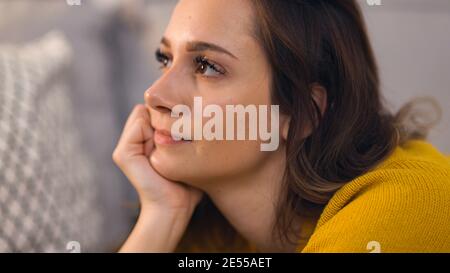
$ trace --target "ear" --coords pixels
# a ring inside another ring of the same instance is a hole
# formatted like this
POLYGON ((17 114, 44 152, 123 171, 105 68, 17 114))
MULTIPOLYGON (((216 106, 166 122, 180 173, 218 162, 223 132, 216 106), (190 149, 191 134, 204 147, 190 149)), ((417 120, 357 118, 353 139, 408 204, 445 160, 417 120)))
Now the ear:
POLYGON ((291 117, 287 116, 282 115, 280 121, 281 119, 281 127, 280 125, 281 131, 281 136, 283 141, 287 141, 290 124, 291 117))
MULTIPOLYGON (((327 92, 325 88, 321 85, 317 83, 313 83, 310 87, 311 91, 311 95, 317 106, 318 106, 322 116, 323 116, 326 110, 327 106, 327 92)), ((291 118, 287 116, 285 116, 281 118, 281 135, 283 140, 285 141, 287 140, 290 124, 291 118)), ((306 137, 310 135, 312 131, 312 126, 308 126, 305 129, 303 136, 306 137)))
MULTIPOLYGON (((317 83, 314 83, 310 85, 311 95, 314 101, 319 109, 321 116, 323 116, 326 110, 327 104, 327 93, 325 88, 321 85, 317 83)), ((313 125, 314 124, 311 124, 307 125, 303 133, 303 137, 305 138, 309 136, 313 131, 314 130, 313 125)))
POLYGON ((323 116, 326 110, 327 104, 327 90, 321 85, 317 83, 313 83, 310 87, 312 97, 316 104, 318 106, 322 116, 323 116))

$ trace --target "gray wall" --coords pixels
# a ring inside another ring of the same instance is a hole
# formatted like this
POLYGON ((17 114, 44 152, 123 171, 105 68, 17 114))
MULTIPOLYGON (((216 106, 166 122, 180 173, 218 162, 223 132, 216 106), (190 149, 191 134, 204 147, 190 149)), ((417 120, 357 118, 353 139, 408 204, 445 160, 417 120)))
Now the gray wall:
POLYGON ((382 0, 382 6, 368 6, 365 1, 361 1, 370 32, 373 44, 379 63, 382 80, 382 90, 392 109, 397 109, 404 103, 416 96, 430 95, 438 100, 443 110, 443 116, 440 124, 431 131, 429 140, 444 152, 450 155, 450 0, 382 0))

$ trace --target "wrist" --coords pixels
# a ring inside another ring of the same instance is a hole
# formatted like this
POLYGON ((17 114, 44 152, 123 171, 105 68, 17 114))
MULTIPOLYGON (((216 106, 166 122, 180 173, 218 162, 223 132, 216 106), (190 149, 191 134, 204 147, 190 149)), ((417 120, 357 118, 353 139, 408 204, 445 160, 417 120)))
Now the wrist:
POLYGON ((142 206, 141 209, 138 220, 131 234, 119 252, 151 252, 166 253, 173 252, 178 244, 189 222, 189 219, 186 214, 178 211, 151 205, 153 206, 142 206))
POLYGON ((192 215, 192 213, 186 209, 176 209, 163 206, 146 205, 141 207, 141 209, 138 220, 136 225, 139 226, 138 230, 140 230, 141 238, 153 238, 157 240, 151 240, 154 244, 159 245, 157 252, 170 252, 174 251, 182 237, 188 225, 192 215))
POLYGON ((165 219, 169 220, 173 219, 177 219, 181 220, 187 218, 188 221, 192 215, 194 208, 190 208, 182 207, 178 208, 162 205, 152 204, 148 204, 141 202, 140 208, 139 217, 144 219, 153 218, 165 219))

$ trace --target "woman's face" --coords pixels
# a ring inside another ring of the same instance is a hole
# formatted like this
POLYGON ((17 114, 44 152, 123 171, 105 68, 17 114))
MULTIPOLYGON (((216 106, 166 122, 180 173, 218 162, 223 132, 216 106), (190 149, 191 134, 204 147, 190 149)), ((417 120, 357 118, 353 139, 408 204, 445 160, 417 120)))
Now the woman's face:
MULTIPOLYGON (((155 130, 155 148, 150 158, 152 165, 160 174, 169 179, 184 182, 202 188, 202 185, 247 174, 258 170, 283 148, 281 140, 277 152, 261 152, 260 141, 197 140, 172 143, 163 136, 164 131, 170 132, 173 124, 178 118, 171 117, 171 109, 176 105, 186 105, 194 111, 194 97, 202 97, 204 107, 210 104, 219 105, 225 111, 225 105, 271 105, 270 94, 270 68, 262 48, 254 37, 253 14, 251 1, 233 0, 181 0, 175 9, 160 45, 157 59, 161 62, 162 76, 145 92, 146 103, 150 111, 152 126, 155 130)), ((204 118, 202 122, 206 123, 210 118, 204 118)))

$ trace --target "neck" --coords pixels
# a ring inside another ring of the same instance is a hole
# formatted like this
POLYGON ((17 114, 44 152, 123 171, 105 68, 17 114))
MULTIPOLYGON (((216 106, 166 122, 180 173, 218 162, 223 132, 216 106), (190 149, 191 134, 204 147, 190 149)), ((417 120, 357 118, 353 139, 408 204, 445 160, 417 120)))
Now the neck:
POLYGON ((261 251, 268 252, 293 252, 297 246, 287 243, 283 243, 273 237, 273 227, 276 216, 276 206, 280 193, 286 158, 285 156, 284 149, 279 149, 266 159, 264 164, 260 164, 257 169, 237 177, 223 179, 210 184, 204 190, 224 216, 238 232, 254 245, 261 251))

